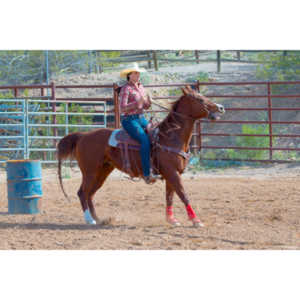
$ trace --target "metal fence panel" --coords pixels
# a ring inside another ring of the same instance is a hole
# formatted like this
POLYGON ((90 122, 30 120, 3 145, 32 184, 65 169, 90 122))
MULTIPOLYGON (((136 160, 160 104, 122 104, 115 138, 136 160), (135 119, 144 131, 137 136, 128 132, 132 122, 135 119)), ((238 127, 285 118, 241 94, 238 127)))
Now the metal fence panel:
POLYGON ((78 103, 60 100, 55 101, 56 108, 53 113, 52 106, 53 100, 27 99, 0 99, 0 162, 2 163, 10 159, 39 159, 43 163, 56 163, 55 154, 57 141, 66 135, 73 131, 80 131, 98 128, 107 128, 107 113, 105 101, 82 101, 78 103), (94 124, 93 119, 95 116, 102 117, 103 121, 99 124, 94 124), (101 106, 101 113, 91 111, 93 108, 101 106), (83 111, 77 112, 69 111, 75 108, 83 111))

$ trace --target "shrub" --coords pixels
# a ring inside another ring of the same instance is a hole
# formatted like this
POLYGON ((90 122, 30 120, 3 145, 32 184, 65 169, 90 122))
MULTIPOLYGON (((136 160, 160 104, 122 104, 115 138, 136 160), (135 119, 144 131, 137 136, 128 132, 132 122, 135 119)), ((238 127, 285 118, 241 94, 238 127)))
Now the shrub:
POLYGON ((257 71, 257 77, 261 79, 276 80, 300 80, 300 71, 299 67, 300 57, 300 52, 298 51, 296 52, 289 52, 287 56, 279 55, 276 53, 265 53, 259 54, 259 59, 265 62, 258 66, 257 71))
MULTIPOLYGON (((198 81, 201 83, 201 82, 205 82, 209 81, 209 77, 208 73, 204 72, 198 72, 196 75, 188 78, 187 79, 186 81, 190 83, 194 83, 198 81)), ((203 93, 207 90, 207 87, 201 86, 200 84, 200 92, 203 93)))
MULTIPOLYGON (((227 158, 234 159, 243 159, 258 160, 266 158, 268 154, 269 150, 241 150, 227 149, 226 154, 227 158)), ((236 146, 241 147, 265 148, 269 147, 270 140, 269 137, 261 136, 263 137, 251 136, 241 136, 236 138, 236 146)), ((252 135, 264 135, 269 134, 269 125, 254 125, 256 126, 244 124, 242 127, 242 133, 252 135)), ((275 142, 275 138, 273 138, 273 145, 275 142)))

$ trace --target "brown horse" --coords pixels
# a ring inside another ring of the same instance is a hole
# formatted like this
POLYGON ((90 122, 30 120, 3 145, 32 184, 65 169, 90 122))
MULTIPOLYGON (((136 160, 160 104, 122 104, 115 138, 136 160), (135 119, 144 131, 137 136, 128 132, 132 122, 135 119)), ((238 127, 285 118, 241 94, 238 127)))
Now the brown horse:
MULTIPOLYGON (((224 106, 212 102, 206 97, 194 91, 188 86, 182 89, 183 94, 173 105, 166 118, 157 126, 158 130, 157 138, 152 150, 155 166, 157 171, 166 182, 166 218, 169 223, 173 225, 180 225, 174 216, 172 210, 174 191, 185 205, 189 220, 191 220, 194 226, 203 226, 202 222, 197 217, 189 202, 190 202, 182 184, 181 176, 188 162, 188 153, 189 145, 191 140, 193 127, 196 120, 203 118, 207 118, 212 120, 216 119, 215 113, 225 113, 224 106)), ((58 170, 59 178, 62 190, 66 196, 62 183, 61 170, 61 161, 70 157, 74 157, 77 161, 82 174, 82 182, 78 192, 85 219, 88 224, 94 224, 99 223, 94 207, 92 199, 97 190, 101 187, 111 172, 116 168, 124 172, 128 173, 128 169, 124 168, 123 158, 121 149, 113 147, 108 144, 109 139, 113 131, 112 129, 99 129, 84 133, 78 132, 67 135, 58 143, 58 170)), ((142 176, 141 162, 139 152, 135 150, 128 150, 132 168, 130 174, 133 178, 142 176)))

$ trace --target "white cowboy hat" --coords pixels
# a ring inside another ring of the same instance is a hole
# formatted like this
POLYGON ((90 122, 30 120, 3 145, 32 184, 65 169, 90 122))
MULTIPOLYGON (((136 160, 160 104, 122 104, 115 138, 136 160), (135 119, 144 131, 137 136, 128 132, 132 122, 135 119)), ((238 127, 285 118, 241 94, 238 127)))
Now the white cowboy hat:
POLYGON ((130 73, 135 71, 136 72, 140 72, 138 73, 145 72, 147 71, 143 68, 140 68, 136 62, 134 63, 133 63, 131 67, 128 68, 121 71, 120 76, 120 77, 125 78, 126 78, 126 76, 130 73))

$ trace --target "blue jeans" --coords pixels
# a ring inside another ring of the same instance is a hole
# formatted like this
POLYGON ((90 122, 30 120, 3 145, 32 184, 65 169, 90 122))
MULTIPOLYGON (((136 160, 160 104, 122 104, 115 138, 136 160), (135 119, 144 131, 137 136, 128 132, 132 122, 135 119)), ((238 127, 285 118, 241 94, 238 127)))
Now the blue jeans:
POLYGON ((145 176, 149 176, 150 174, 150 141, 148 136, 145 130, 148 123, 148 122, 142 114, 140 115, 136 114, 138 115, 132 115, 123 117, 122 124, 122 125, 125 130, 130 136, 132 138, 137 141, 141 144, 140 151, 141 158, 142 164, 143 175, 145 176))

